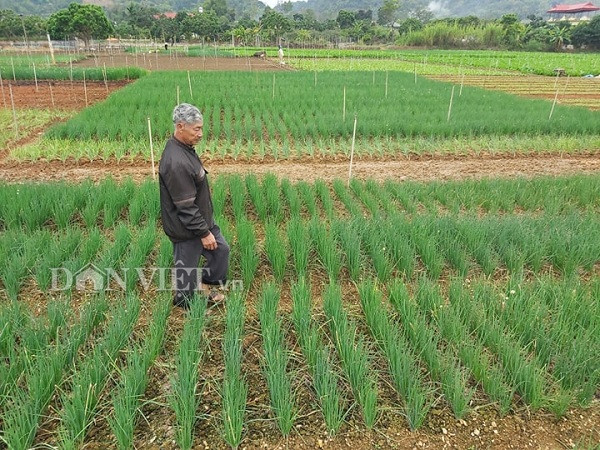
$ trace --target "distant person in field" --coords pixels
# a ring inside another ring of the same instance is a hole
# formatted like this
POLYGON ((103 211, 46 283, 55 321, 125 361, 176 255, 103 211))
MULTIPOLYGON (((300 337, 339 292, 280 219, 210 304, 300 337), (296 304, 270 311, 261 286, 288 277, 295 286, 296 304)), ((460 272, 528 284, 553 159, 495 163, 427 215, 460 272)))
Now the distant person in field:
POLYGON ((191 104, 182 103, 173 110, 174 134, 167 142, 160 161, 159 170, 160 198, 162 224, 164 231, 173 243, 175 265, 174 270, 176 292, 173 302, 175 306, 187 308, 196 291, 206 296, 210 302, 217 303, 226 299, 220 289, 225 285, 229 263, 229 247, 213 217, 213 207, 207 173, 194 147, 203 136, 203 118, 200 110, 191 104), (205 256, 206 262, 199 277, 198 264, 201 256, 205 256))
POLYGON ((284 63, 284 53, 283 49, 281 45, 279 45, 278 54, 279 58, 279 62, 282 66, 284 63))

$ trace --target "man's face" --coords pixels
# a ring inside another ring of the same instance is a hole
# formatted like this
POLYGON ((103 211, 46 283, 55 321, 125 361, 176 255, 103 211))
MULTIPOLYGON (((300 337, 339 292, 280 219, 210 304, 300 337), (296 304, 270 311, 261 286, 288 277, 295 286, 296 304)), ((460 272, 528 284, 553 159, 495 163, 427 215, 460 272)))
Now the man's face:
POLYGON ((184 143, 190 146, 195 146, 203 136, 203 121, 190 124, 184 123, 179 123, 176 125, 177 133, 177 138, 184 143))

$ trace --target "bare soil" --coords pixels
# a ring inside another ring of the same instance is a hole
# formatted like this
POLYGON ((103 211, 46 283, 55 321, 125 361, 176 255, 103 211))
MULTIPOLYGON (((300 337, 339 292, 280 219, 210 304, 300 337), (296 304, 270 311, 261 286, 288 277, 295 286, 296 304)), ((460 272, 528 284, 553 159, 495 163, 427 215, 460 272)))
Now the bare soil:
POLYGON ((95 55, 73 64, 74 66, 85 67, 121 67, 134 66, 149 70, 191 70, 214 71, 224 70, 233 71, 270 71, 293 70, 287 66, 281 66, 275 61, 267 58, 245 57, 234 58, 212 57, 195 57, 181 56, 152 53, 137 54, 95 55))
MULTIPOLYGON (((525 155, 436 156, 402 157, 381 160, 365 158, 355 160, 353 167, 353 176, 362 179, 371 178, 379 181, 388 179, 399 181, 408 180, 421 181, 475 179, 501 177, 581 174, 600 173, 600 153, 570 155, 542 154, 525 155)), ((152 165, 146 160, 124 161, 81 161, 69 160, 65 162, 55 161, 16 162, 9 160, 0 161, 0 180, 8 182, 41 181, 52 181, 61 180, 77 182, 87 179, 98 181, 110 176, 119 181, 129 177, 139 181, 152 176, 152 165)), ((313 181, 319 179, 330 181, 348 176, 349 162, 331 159, 296 161, 225 161, 217 160, 205 160, 207 168, 212 174, 258 174, 273 173, 282 178, 287 178, 293 181, 313 181)))
MULTIPOLYGON (((79 110, 86 107, 86 88, 88 105, 104 100, 111 93, 125 86, 127 81, 110 82, 106 85, 102 82, 86 82, 84 87, 83 81, 50 81, 39 81, 37 89, 33 81, 9 82, 12 87, 13 97, 16 108, 56 108, 66 110, 79 110)), ((7 107, 10 108, 10 96, 6 80, 2 94, 7 103, 7 107)))

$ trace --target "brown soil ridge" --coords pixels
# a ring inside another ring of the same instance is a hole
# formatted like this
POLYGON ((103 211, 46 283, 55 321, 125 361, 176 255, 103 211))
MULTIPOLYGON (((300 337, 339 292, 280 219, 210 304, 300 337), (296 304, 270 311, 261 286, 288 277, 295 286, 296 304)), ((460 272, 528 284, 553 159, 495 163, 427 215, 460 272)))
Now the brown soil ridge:
MULTIPOLYGON (((404 157, 382 160, 363 158, 353 163, 352 176, 361 179, 404 181, 425 181, 572 175, 577 174, 590 174, 600 172, 600 153, 561 155, 548 153, 536 155, 488 155, 441 157, 437 156, 410 158, 404 157)), ((102 160, 84 161, 51 161, 20 162, 0 160, 0 180, 4 182, 15 182, 34 181, 38 182, 57 181, 79 182, 88 179, 99 181, 109 176, 117 180, 131 178, 137 182, 153 176, 151 162, 139 160, 131 161, 102 160)), ((330 182, 336 179, 348 179, 350 162, 337 160, 303 161, 224 161, 216 160, 206 160, 207 169, 212 175, 225 174, 254 174, 261 176, 270 173, 295 181, 314 181, 318 179, 330 182)))

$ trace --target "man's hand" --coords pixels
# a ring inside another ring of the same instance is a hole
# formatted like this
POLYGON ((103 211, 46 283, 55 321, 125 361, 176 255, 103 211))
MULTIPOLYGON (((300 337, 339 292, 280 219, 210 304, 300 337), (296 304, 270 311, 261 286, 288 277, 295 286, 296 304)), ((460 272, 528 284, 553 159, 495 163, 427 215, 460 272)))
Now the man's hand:
POLYGON ((207 250, 213 250, 217 249, 217 243, 214 236, 210 231, 209 234, 205 237, 200 239, 203 245, 203 247, 207 250))

